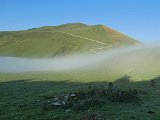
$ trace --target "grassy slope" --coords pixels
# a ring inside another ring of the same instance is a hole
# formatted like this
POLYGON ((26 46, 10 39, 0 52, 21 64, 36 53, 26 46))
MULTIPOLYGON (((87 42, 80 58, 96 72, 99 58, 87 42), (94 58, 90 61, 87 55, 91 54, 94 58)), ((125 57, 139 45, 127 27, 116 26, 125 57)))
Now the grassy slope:
MULTIPOLYGON (((22 33, 17 33, 19 34, 17 35, 22 37, 19 39, 16 38, 18 37, 13 38, 13 35, 4 37, 3 39, 9 40, 4 43, 5 44, 6 44, 8 44, 3 46, 0 48, 1 54, 1 55, 16 56, 27 57, 25 56, 32 57, 50 57, 58 55, 62 55, 66 53, 71 53, 75 51, 81 51, 81 48, 83 44, 84 48, 83 50, 88 50, 89 47, 95 46, 97 45, 92 42, 84 40, 86 39, 77 38, 71 37, 65 34, 58 32, 24 32, 22 33), (10 41, 12 39, 13 42, 10 41), (6 43, 9 42, 11 43, 7 43, 9 44, 6 43), (47 38, 49 39, 46 39, 47 38)), ((15 33, 14 35, 16 35, 15 33)))
POLYGON ((90 49, 99 47, 103 47, 105 46, 85 39, 76 37, 62 33, 61 31, 74 34, 79 36, 86 37, 103 42, 109 44, 114 45, 111 47, 127 45, 132 45, 137 43, 139 42, 129 37, 115 31, 109 28, 105 27, 101 25, 92 26, 88 26, 84 24, 79 23, 75 23, 73 24, 67 24, 53 27, 49 26, 29 30, 13 32, 0 32, 0 55, 3 56, 8 56, 29 57, 51 57, 59 55, 78 53, 86 52, 90 52, 90 49))

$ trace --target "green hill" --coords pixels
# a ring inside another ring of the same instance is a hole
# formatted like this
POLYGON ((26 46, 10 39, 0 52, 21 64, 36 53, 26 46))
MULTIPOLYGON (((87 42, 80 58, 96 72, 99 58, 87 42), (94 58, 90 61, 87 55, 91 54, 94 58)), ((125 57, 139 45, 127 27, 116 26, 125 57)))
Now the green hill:
POLYGON ((0 32, 0 56, 6 56, 27 57, 52 57, 56 56, 72 54, 77 53, 90 53, 99 52, 99 51, 108 49, 121 46, 132 45, 139 43, 138 41, 134 39, 116 31, 103 25, 95 25, 91 26, 80 23, 70 23, 72 24, 67 24, 56 26, 46 26, 38 28, 33 28, 28 30, 18 31, 14 31, 0 32))

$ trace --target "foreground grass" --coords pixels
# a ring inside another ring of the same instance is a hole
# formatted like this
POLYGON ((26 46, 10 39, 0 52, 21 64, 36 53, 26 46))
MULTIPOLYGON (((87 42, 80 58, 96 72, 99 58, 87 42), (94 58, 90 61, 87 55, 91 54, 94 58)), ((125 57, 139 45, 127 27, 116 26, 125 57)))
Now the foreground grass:
POLYGON ((130 81, 122 79, 118 79, 121 77, 119 75, 111 76, 102 76, 97 77, 93 74, 90 73, 82 74, 75 73, 71 75, 66 73, 65 74, 57 73, 51 73, 48 72, 44 73, 0 73, 0 97, 1 95, 0 102, 0 119, 3 120, 76 120, 88 118, 85 116, 91 116, 96 115, 97 119, 104 120, 110 119, 111 120, 133 120, 131 119, 140 120, 160 120, 160 87, 159 89, 160 83, 160 78, 155 78, 154 83, 149 80, 134 81, 130 81), (48 96, 62 93, 63 92, 77 91, 81 88, 86 88, 89 86, 108 86, 108 81, 113 81, 115 86, 117 86, 120 88, 134 88, 143 92, 139 96, 140 100, 137 102, 129 102, 125 103, 117 102, 110 102, 107 104, 105 104, 101 107, 91 107, 90 109, 82 111, 71 111, 67 112, 62 110, 54 110, 46 111, 42 109, 42 105, 45 96, 48 96))

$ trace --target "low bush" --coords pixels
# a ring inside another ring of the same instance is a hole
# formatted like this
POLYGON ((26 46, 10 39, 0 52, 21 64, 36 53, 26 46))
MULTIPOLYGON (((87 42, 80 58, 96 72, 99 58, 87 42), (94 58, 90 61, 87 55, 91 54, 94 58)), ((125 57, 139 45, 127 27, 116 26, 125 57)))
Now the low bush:
POLYGON ((80 89, 79 91, 72 93, 65 93, 58 95, 50 97, 46 97, 46 99, 44 103, 44 107, 42 107, 46 110, 57 109, 63 109, 68 111, 73 110, 85 110, 91 108, 89 107, 93 107, 98 106, 99 107, 108 102, 129 102, 136 101, 139 99, 138 96, 138 90, 136 89, 130 89, 122 90, 116 87, 114 87, 112 83, 109 83, 109 88, 99 87, 89 87, 85 89, 80 89))

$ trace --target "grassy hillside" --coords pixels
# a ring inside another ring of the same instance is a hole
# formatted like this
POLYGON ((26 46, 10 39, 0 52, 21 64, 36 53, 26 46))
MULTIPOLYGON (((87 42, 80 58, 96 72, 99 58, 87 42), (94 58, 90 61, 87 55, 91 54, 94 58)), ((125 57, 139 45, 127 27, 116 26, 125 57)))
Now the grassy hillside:
MULTIPOLYGON (((131 45, 139 43, 139 42, 134 39, 120 33, 107 27, 102 25, 98 25, 90 26, 80 23, 73 23, 71 24, 67 24, 56 26, 48 26, 21 31, 7 32, 0 32, 0 55, 2 56, 6 56, 27 57, 52 57, 56 56, 72 54, 77 53, 92 53, 91 49, 95 49, 97 52, 97 48, 105 47, 109 46, 109 48, 113 48, 118 46, 131 45)), ((105 50, 107 49, 102 49, 105 50)))

